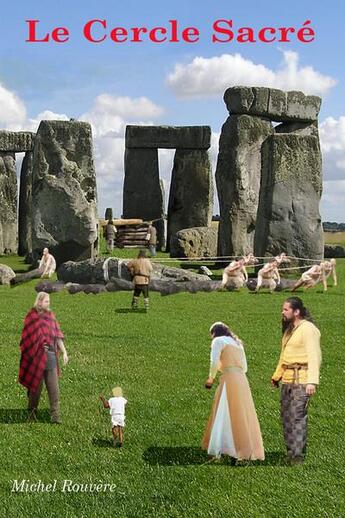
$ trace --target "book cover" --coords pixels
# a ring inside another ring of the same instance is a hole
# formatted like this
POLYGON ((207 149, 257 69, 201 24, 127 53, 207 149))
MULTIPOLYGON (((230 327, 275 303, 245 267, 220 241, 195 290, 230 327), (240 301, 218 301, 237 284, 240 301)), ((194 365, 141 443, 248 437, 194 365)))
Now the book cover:
MULTIPOLYGON (((344 418, 344 397, 341 390, 342 364, 344 277, 345 117, 342 55, 344 6, 338 1, 320 5, 313 2, 195 2, 126 1, 18 2, 4 3, 1 18, 0 119, 1 188, 0 209, 0 263, 20 274, 29 268, 15 243, 28 243, 17 235, 17 219, 5 227, 9 212, 18 213, 15 191, 24 180, 20 172, 39 126, 49 145, 40 164, 42 175, 47 163, 59 163, 56 183, 66 160, 77 164, 70 168, 72 185, 85 158, 92 161, 97 185, 83 183, 87 203, 70 193, 64 198, 56 191, 36 197, 29 218, 41 231, 37 247, 45 241, 47 228, 31 215, 52 212, 51 234, 57 236, 61 220, 66 233, 72 229, 80 243, 91 219, 89 205, 93 203, 100 226, 109 207, 114 219, 139 217, 150 222, 172 213, 180 202, 187 226, 200 227, 220 224, 218 245, 209 256, 237 256, 254 251, 254 222, 243 223, 238 238, 228 241, 227 224, 236 225, 228 208, 227 160, 232 160, 243 184, 236 187, 241 210, 251 217, 252 188, 249 169, 275 160, 280 174, 303 162, 311 177, 299 176, 289 197, 298 205, 299 192, 309 192, 298 223, 311 220, 318 228, 309 229, 312 243, 296 244, 294 250, 310 250, 311 264, 324 256, 315 232, 330 246, 329 257, 337 255, 338 285, 298 292, 320 328, 323 359, 319 389, 309 404, 308 454, 302 467, 286 465, 284 439, 280 421, 279 396, 269 385, 280 354, 282 304, 289 294, 264 292, 255 297, 245 289, 239 292, 185 293, 164 297, 150 291, 150 306, 132 313, 130 291, 90 294, 52 293, 50 303, 63 332, 70 362, 61 365, 60 390, 62 424, 51 425, 45 390, 35 423, 27 420, 27 393, 17 381, 23 320, 35 301, 35 280, 16 287, 0 286, 0 348, 2 389, 0 410, 2 475, 0 485, 3 512, 8 516, 22 515, 79 517, 106 516, 132 517, 283 516, 343 516, 344 505, 341 429, 344 418), (234 464, 227 458, 210 459, 200 446, 215 392, 204 389, 209 366, 210 324, 223 320, 243 339, 248 365, 248 376, 265 447, 265 460, 234 464), (115 386, 121 386, 127 401, 123 448, 113 448, 109 409, 102 408, 100 393, 109 401, 115 386), (93 136, 79 139, 64 135, 64 154, 59 156, 49 129, 61 121, 89 123, 93 136), (187 176, 207 170, 213 183, 188 185, 187 176), (289 132, 288 150, 281 160, 278 140, 289 132), (236 158, 227 157, 227 138, 238 148, 236 158), (17 172, 17 183, 5 185, 9 170, 17 172), (78 214, 85 227, 73 227, 71 214, 78 214), (198 204, 201 196, 209 198, 203 213, 198 204), (152 171, 153 184, 145 180, 145 170, 152 171), (135 177, 125 176, 131 165, 137 172, 135 177), (267 138, 272 143, 262 149, 257 147, 267 138), (236 118, 239 127, 226 131, 236 118), (140 215, 134 208, 140 194, 140 215), (175 187, 180 180, 184 194, 175 187), (313 195, 305 186, 313 185, 313 195)), ((267 187, 256 186, 255 211, 264 221, 265 193, 272 192, 267 187)), ((157 262, 177 267, 186 266, 159 251, 157 262)), ((304 272, 297 266, 284 277, 297 279, 304 272)), ((279 228, 268 227, 272 241, 279 242, 279 228)), ((120 259, 133 258, 137 252, 130 249, 119 254, 120 259)), ((275 255, 268 243, 257 255, 275 255)), ((57 258, 59 263, 69 259, 66 247, 57 258)), ((107 257, 106 245, 101 236, 101 257, 107 257)), ((146 232, 141 227, 135 236, 141 240, 146 232)), ((38 164, 38 146, 32 162, 38 164)), ((24 208, 21 221, 30 213, 24 208)), ((214 278, 222 279, 219 269, 214 278)))

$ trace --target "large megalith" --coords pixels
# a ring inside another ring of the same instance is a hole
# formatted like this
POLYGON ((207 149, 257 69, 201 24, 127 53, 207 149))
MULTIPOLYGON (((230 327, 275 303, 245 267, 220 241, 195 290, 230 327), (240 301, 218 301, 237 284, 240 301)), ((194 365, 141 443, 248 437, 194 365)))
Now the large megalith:
POLYGON ((9 285, 11 281, 16 275, 14 271, 8 266, 3 264, 0 264, 0 285, 9 285))
POLYGON ((55 257, 58 263, 68 260, 79 260, 92 257, 97 243, 96 182, 93 158, 91 126, 87 122, 71 121, 41 121, 34 144, 32 187, 32 237, 33 261, 39 255, 44 247, 48 247, 55 257))
POLYGON ((212 218, 213 200, 213 186, 211 170, 211 166, 207 150, 195 149, 177 149, 175 153, 169 196, 168 209, 167 250, 170 250, 170 239, 180 230, 192 227, 205 227, 210 226, 212 218))
POLYGON ((189 228, 181 230, 172 236, 170 244, 171 246, 170 252, 173 257, 184 257, 195 258, 208 257, 215 258, 217 254, 217 229, 214 227, 196 227, 194 228, 189 228))
POLYGON ((123 218, 140 218, 146 220, 158 219, 163 217, 163 195, 159 178, 158 151, 156 148, 145 148, 141 149, 135 148, 126 148, 125 153, 125 175, 123 193, 123 218))
POLYGON ((20 132, 15 132, 4 130, 0 130, 0 151, 8 151, 14 153, 19 152, 23 152, 32 151, 34 145, 35 133, 22 131, 20 132))
POLYGON ((209 126, 142 126, 126 125, 126 148, 133 148, 140 149, 145 148, 186 149, 208 149, 210 145, 211 130, 209 126))
POLYGON ((255 256, 274 256, 283 251, 290 255, 298 258, 323 259, 323 232, 319 210, 319 204, 322 191, 322 170, 321 157, 318 138, 314 136, 281 133, 270 136, 263 145, 262 162, 262 174, 259 205, 257 217, 255 237, 255 256))
POLYGON ((32 253, 32 242, 31 238, 32 228, 32 182, 33 160, 33 151, 27 151, 23 159, 21 168, 20 179, 19 199, 18 220, 18 255, 22 256, 32 253))
POLYGON ((15 154, 11 152, 0 152, 0 255, 5 254, 13 254, 17 253, 17 186, 16 169, 15 154))
POLYGON ((277 122, 302 121, 309 122, 316 121, 321 107, 321 98, 317 96, 307 95, 299 91, 285 91, 262 87, 252 87, 236 86, 227 89, 224 94, 224 101, 230 114, 246 114, 256 116, 264 117, 277 122))
POLYGON ((253 251, 254 233, 256 222, 256 216, 259 198, 261 167, 261 147, 266 138, 274 131, 271 122, 257 116, 243 115, 232 115, 227 119, 222 128, 219 144, 219 149, 216 172, 216 181, 220 211, 220 218, 218 236, 218 256, 246 254, 253 251))

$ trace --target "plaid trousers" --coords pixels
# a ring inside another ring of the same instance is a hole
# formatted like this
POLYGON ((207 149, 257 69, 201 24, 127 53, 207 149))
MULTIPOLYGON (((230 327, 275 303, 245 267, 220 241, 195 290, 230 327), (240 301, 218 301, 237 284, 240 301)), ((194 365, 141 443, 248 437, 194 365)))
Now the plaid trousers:
POLYGON ((302 457, 306 454, 307 432, 307 409, 310 396, 306 395, 306 384, 289 384, 282 384, 281 397, 281 417, 283 426, 284 436, 288 456, 292 458, 297 457, 302 457))

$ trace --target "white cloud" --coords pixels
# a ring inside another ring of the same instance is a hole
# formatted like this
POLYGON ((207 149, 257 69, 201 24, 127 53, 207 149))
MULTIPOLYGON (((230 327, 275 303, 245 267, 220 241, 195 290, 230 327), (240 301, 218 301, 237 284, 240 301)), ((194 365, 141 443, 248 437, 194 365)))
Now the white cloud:
POLYGON ((322 95, 326 93, 336 84, 336 80, 317 71, 311 66, 300 66, 298 53, 291 51, 283 51, 283 61, 277 70, 272 70, 264 65, 255 63, 248 59, 244 58, 239 54, 225 54, 212 58, 197 57, 187 64, 176 64, 174 69, 167 77, 166 82, 179 98, 204 97, 222 95, 227 88, 235 85, 256 86, 262 86, 287 90, 301 90, 305 93, 310 94, 322 95))
POLYGON ((26 121, 26 109, 24 104, 15 93, 10 91, 1 84, 0 85, 0 104, 1 108, 0 113, 0 127, 12 131, 18 131, 22 129, 23 125, 26 121))
POLYGON ((319 126, 321 146, 323 158, 323 163, 324 177, 325 181, 345 180, 345 116, 341 116, 338 120, 331 117, 326 118, 319 126))
POLYGON ((211 145, 209 150, 210 158, 212 169, 215 173, 216 167, 218 154, 220 133, 218 132, 212 132, 211 135, 211 145))
POLYGON ((164 109, 145 97, 135 98, 114 96, 107 94, 97 96, 90 110, 77 118, 91 123, 94 140, 95 160, 95 166, 97 174, 98 204, 100 217, 104 215, 105 208, 113 207, 115 216, 120 216, 122 208, 122 196, 124 173, 125 129, 127 124, 143 125, 153 125, 152 120, 160 116, 164 109))
POLYGON ((102 94, 97 96, 91 109, 79 117, 80 120, 86 120, 92 124, 93 132, 96 137, 105 135, 111 132, 114 135, 124 135, 125 127, 127 123, 131 121, 136 124, 141 124, 135 121, 144 120, 146 125, 148 120, 157 118, 163 113, 163 109, 145 97, 135 98, 114 96, 107 94, 102 94))
POLYGON ((95 167, 97 175, 98 203, 99 215, 103 218, 106 207, 112 207, 114 210, 114 217, 120 216, 122 208, 122 196, 124 173, 124 161, 125 141, 124 136, 117 137, 112 134, 94 138, 94 151, 95 167))
POLYGON ((26 121, 25 123, 25 127, 22 128, 23 130, 28 131, 36 132, 41 121, 44 120, 69 120, 70 118, 65 114, 61 114, 53 112, 49 110, 45 110, 45 111, 39 113, 35 118, 31 118, 26 121))
POLYGON ((343 180, 333 181, 325 181, 323 184, 323 193, 321 201, 321 213, 323 217, 323 220, 328 221, 345 222, 345 211, 344 207, 345 195, 345 177, 343 180))

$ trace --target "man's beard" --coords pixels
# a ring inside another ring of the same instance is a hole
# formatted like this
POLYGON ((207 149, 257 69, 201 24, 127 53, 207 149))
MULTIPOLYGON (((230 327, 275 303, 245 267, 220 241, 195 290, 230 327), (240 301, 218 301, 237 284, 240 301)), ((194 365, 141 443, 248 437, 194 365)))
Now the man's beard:
POLYGON ((292 319, 289 320, 282 318, 282 331, 283 335, 285 333, 289 334, 292 332, 294 325, 294 320, 292 319))

